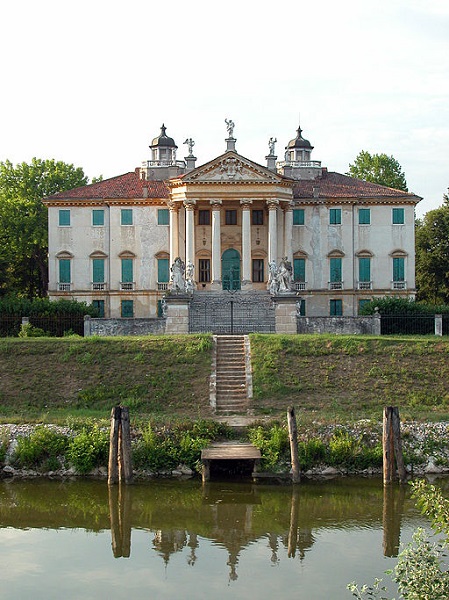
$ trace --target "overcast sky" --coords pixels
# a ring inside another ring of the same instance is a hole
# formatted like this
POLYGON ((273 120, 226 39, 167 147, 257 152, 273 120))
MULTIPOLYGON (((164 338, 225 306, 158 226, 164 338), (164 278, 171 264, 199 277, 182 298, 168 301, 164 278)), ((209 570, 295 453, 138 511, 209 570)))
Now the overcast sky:
POLYGON ((270 136, 277 137, 276 153, 281 161, 287 142, 296 136, 299 120, 305 137, 315 146, 312 157, 330 170, 345 173, 361 150, 395 156, 405 173, 409 190, 424 198, 417 208, 418 216, 440 205, 449 185, 449 0, 228 0, 222 3, 199 0, 25 0, 0 2, 1 93, 0 98, 0 161, 29 162, 33 156, 61 160, 82 167, 88 176, 112 177, 134 169, 150 156, 148 147, 164 122, 178 146, 178 160, 187 155, 186 137, 194 139, 198 166, 225 152, 226 118, 234 120, 237 152, 264 165, 270 136))

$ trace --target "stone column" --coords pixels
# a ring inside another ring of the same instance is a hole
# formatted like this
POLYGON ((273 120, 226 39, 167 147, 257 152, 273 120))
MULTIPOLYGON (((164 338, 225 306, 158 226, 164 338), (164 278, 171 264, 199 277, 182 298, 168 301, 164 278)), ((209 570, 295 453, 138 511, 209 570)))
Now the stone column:
POLYGON ((168 202, 170 220, 169 223, 169 233, 170 239, 169 243, 170 259, 170 265, 172 265, 174 261, 179 255, 179 230, 178 209, 178 205, 173 202, 168 202))
POLYGON ((275 199, 269 199, 267 203, 269 211, 269 221, 268 240, 269 252, 268 261, 270 264, 273 260, 278 264, 277 249, 277 209, 279 204, 279 200, 275 199))
POLYGON ((221 219, 220 219, 222 200, 211 200, 210 202, 212 209, 212 256, 211 267, 212 271, 211 273, 212 285, 216 287, 221 286, 221 219))
POLYGON ((293 255, 292 242, 293 220, 293 205, 294 204, 290 203, 285 206, 284 211, 284 255, 288 260, 293 267, 293 255))
POLYGON ((185 264, 189 264, 187 263, 190 262, 195 265, 195 251, 194 228, 194 208, 197 201, 190 199, 185 199, 184 204, 186 211, 186 251, 185 264))
POLYGON ((243 199, 239 201, 242 208, 242 287, 251 283, 251 238, 250 215, 250 208, 253 200, 243 199))

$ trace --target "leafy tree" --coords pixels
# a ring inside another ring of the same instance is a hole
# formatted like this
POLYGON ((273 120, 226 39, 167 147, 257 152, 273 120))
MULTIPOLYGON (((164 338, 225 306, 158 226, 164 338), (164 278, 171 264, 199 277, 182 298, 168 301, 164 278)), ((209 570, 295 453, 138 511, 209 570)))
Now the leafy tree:
POLYGON ((89 182, 82 169, 60 161, 33 158, 30 164, 24 162, 14 166, 10 161, 0 162, 0 295, 10 291, 31 297, 45 295, 48 283, 47 264, 48 241, 47 232, 47 210, 41 201, 43 197, 76 187, 85 185, 89 182))
POLYGON ((354 163, 349 165, 349 171, 346 175, 407 192, 408 190, 405 176, 399 163, 393 156, 389 156, 384 153, 371 155, 369 152, 362 150, 355 159, 354 163))
POLYGON ((445 194, 442 206, 427 213, 421 221, 417 221, 416 228, 416 281, 419 299, 435 303, 449 303, 449 198, 445 194))

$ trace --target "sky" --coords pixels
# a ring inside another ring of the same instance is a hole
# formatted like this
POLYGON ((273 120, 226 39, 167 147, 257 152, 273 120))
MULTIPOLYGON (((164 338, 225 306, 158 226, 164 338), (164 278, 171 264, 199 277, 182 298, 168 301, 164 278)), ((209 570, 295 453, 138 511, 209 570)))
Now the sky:
POLYGON ((199 0, 25 0, 0 3, 0 82, 0 161, 29 162, 33 157, 60 160, 82 168, 88 177, 112 177, 133 170, 151 155, 148 147, 163 123, 178 146, 177 159, 181 160, 188 154, 184 139, 193 138, 198 167, 226 151, 226 118, 234 120, 237 152, 254 161, 264 165, 270 136, 277 138, 276 153, 281 161, 288 141, 294 138, 299 124, 314 148, 312 157, 330 170, 345 174, 361 150, 394 156, 404 171, 409 190, 423 198, 417 208, 418 217, 441 205, 449 184, 449 1, 445 0, 269 0, 228 0, 222 3, 199 0))

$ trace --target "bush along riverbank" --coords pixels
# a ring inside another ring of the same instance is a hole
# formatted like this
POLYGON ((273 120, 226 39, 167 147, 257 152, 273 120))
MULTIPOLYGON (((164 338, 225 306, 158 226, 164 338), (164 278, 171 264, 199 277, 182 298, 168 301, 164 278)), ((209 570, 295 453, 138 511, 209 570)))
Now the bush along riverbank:
MULTIPOLYGON (((84 476, 107 477, 109 442, 109 429, 94 422, 87 422, 79 426, 35 425, 0 425, 0 477, 35 477, 40 476, 61 477, 84 476)), ((299 456, 302 474, 307 477, 350 475, 373 475, 382 473, 382 423, 363 420, 350 425, 314 423, 305 427, 298 425, 299 456)), ((150 422, 132 429, 132 460, 136 478, 195 476, 201 472, 201 450, 213 442, 235 438, 235 433, 229 426, 210 420, 198 420, 154 425, 150 422)), ((404 422, 401 427, 404 461, 410 474, 449 473, 449 422, 429 423, 404 422)), ((261 470, 275 474, 284 474, 290 472, 290 450, 287 425, 279 421, 265 423, 255 422, 239 434, 240 441, 250 441, 261 450, 262 459, 261 470)))

